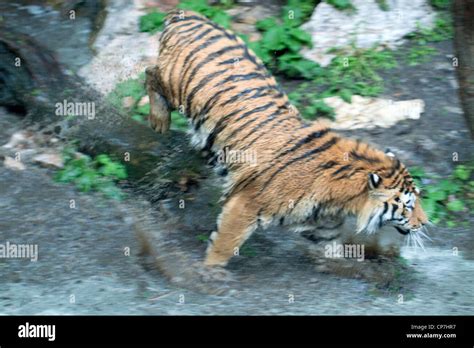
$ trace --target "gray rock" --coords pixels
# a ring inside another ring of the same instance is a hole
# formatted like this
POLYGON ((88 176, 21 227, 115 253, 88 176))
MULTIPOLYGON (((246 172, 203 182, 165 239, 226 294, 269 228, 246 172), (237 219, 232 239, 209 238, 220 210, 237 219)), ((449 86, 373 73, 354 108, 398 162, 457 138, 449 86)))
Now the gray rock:
POLYGON ((349 47, 354 43, 356 47, 369 48, 378 45, 384 45, 392 48, 401 44, 406 35, 416 30, 418 25, 425 27, 431 27, 435 18, 435 14, 426 0, 409 0, 387 1, 389 11, 382 11, 375 0, 351 0, 357 11, 350 12, 338 10, 325 2, 321 2, 316 8, 309 22, 302 27, 312 34, 314 47, 303 53, 306 57, 315 61, 324 66, 328 65, 334 56, 326 52, 332 48, 344 48, 349 47))

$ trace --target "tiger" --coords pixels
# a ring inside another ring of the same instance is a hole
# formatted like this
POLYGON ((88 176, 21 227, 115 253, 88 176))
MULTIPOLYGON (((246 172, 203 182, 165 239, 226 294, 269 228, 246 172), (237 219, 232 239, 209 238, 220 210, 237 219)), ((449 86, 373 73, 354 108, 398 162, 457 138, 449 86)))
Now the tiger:
POLYGON ((428 219, 420 204, 420 191, 407 169, 393 153, 379 150, 361 141, 344 137, 331 130, 330 124, 320 121, 310 123, 304 120, 261 61, 238 36, 199 14, 191 11, 173 10, 166 16, 164 28, 159 39, 159 53, 156 65, 145 68, 145 84, 150 103, 149 124, 156 133, 165 133, 171 128, 171 110, 178 110, 188 118, 192 145, 197 149, 210 153, 216 167, 224 168, 227 181, 222 198, 222 210, 217 219, 217 229, 210 234, 204 265, 210 267, 224 267, 256 229, 279 225, 294 229, 311 225, 324 218, 356 217, 356 232, 374 233, 384 225, 391 224, 401 233, 421 242, 428 219), (235 154, 254 153, 254 161, 228 161, 216 160, 231 151, 235 154))

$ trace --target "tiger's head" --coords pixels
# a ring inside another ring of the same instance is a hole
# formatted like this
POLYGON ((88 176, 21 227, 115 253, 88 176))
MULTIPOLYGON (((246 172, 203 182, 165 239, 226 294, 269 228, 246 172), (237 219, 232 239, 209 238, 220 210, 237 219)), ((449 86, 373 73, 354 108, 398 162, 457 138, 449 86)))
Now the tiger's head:
POLYGON ((384 161, 385 165, 375 171, 368 174, 367 181, 367 199, 358 217, 358 233, 364 231, 368 233, 373 233, 378 229, 387 224, 393 225, 398 232, 408 237, 408 242, 423 247, 423 238, 430 238, 423 232, 423 226, 428 223, 428 219, 421 205, 420 198, 420 190, 416 187, 412 178, 407 170, 391 152, 387 150, 384 161))

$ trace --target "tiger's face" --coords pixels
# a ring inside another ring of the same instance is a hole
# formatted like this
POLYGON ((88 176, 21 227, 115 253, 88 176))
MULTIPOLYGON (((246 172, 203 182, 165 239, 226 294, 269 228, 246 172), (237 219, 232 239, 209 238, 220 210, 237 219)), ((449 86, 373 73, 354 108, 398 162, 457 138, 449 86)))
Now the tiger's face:
POLYGON ((381 171, 378 173, 370 173, 368 176, 368 200, 362 212, 359 217, 358 226, 358 232, 366 231, 368 233, 373 233, 378 229, 385 225, 392 225, 401 234, 409 237, 410 241, 415 245, 423 245, 422 238, 429 238, 423 231, 423 226, 428 223, 428 219, 421 205, 420 198, 420 190, 415 185, 408 171, 397 160, 393 160, 398 168, 397 173, 393 174, 393 170, 381 171))
MULTIPOLYGON (((392 223, 397 231, 404 235, 419 232, 424 225, 429 222, 422 208, 419 197, 420 192, 418 188, 414 187, 404 187, 402 186, 396 193, 387 200, 383 202, 382 224, 392 223)), ((390 191, 386 193, 390 196, 390 191)))

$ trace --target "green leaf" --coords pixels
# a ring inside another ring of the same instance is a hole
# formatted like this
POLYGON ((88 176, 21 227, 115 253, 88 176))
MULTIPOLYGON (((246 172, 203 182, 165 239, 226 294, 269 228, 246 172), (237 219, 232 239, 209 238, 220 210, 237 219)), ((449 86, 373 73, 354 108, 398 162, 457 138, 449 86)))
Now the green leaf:
POLYGON ((350 103, 351 103, 352 94, 350 90, 346 89, 342 89, 339 93, 340 96, 345 102, 350 103))
POLYGON ((311 34, 308 33, 301 29, 297 28, 294 28, 290 30, 289 33, 292 38, 296 39, 303 44, 307 46, 312 47, 312 39, 311 34))
POLYGON ((437 189, 432 192, 429 193, 430 200, 431 199, 435 201, 442 201, 446 199, 447 198, 447 194, 446 191, 442 190, 439 190, 437 189))
POLYGON ((187 130, 188 128, 189 123, 187 118, 179 113, 178 111, 173 111, 171 114, 171 127, 172 129, 181 130, 179 131, 187 130))
POLYGON ((284 39, 285 34, 283 28, 281 27, 273 27, 264 33, 262 40, 263 40, 263 44, 267 49, 275 51, 281 50, 285 48, 285 44, 284 39))
POLYGON ((295 53, 298 53, 300 50, 302 46, 300 42, 296 40, 289 39, 286 43, 287 46, 289 50, 295 53))
POLYGON ((164 24, 164 20, 166 16, 166 13, 157 12, 153 12, 140 17, 139 22, 139 30, 142 32, 149 32, 153 33, 162 30, 164 24))
POLYGON ((207 242, 209 240, 209 236, 203 234, 199 234, 198 236, 197 234, 197 239, 202 242, 207 242))
POLYGON ((461 200, 454 200, 447 203, 447 209, 454 212, 459 212, 464 210, 465 209, 465 205, 464 204, 461 200))
POLYGON ((456 225, 457 225, 455 221, 451 220, 449 220, 446 222, 447 226, 447 227, 452 228, 456 227, 456 225))
POLYGON ((227 13, 222 11, 223 12, 216 12, 211 18, 214 22, 225 28, 229 28, 230 26, 230 17, 227 13))
POLYGON ((136 121, 140 123, 146 123, 146 122, 143 115, 137 114, 133 114, 131 118, 136 121))
POLYGON ((465 181, 469 179, 471 174, 471 170, 464 165, 458 165, 455 170, 454 173, 455 178, 465 181))
POLYGON ((438 188, 445 191, 449 194, 453 194, 459 192, 460 188, 461 189, 460 185, 453 181, 445 179, 444 179, 440 181, 438 185, 438 188))
POLYGON ((104 164, 106 165, 111 163, 112 161, 108 155, 104 154, 101 154, 97 156, 96 155, 95 162, 102 164, 104 164))
POLYGON ((125 193, 117 187, 111 182, 110 181, 106 181, 102 183, 102 184, 98 186, 98 191, 103 193, 106 197, 117 200, 121 200, 125 197, 125 193))
POLYGON ((326 0, 327 3, 331 5, 340 10, 353 10, 355 9, 351 2, 348 0, 326 0))
POLYGON ((414 166, 414 167, 411 168, 409 172, 413 178, 418 178, 422 179, 426 177, 426 174, 423 168, 414 166))
POLYGON ((256 24, 256 28, 261 31, 267 31, 277 26, 277 23, 275 18, 273 17, 269 17, 262 20, 257 21, 256 24))
POLYGON ((136 111, 138 114, 147 115, 150 113, 150 104, 146 104, 137 108, 136 111))
POLYGON ((262 60, 264 64, 269 64, 272 60, 272 54, 259 42, 250 42, 249 44, 249 48, 262 60))

